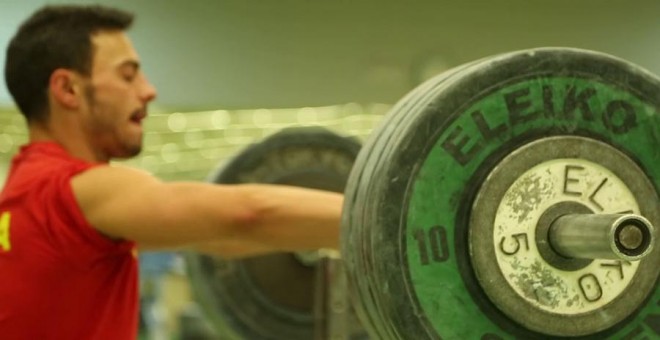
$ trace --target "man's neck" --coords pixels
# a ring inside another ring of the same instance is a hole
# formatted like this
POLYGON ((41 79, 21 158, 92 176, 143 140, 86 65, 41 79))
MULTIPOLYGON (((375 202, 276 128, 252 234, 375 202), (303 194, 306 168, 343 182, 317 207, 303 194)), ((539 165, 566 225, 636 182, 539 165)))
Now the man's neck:
POLYGON ((78 128, 66 128, 64 124, 56 124, 52 122, 42 123, 40 122, 28 123, 29 137, 29 142, 45 142, 47 141, 54 142, 60 145, 73 157, 91 162, 105 162, 109 161, 100 155, 96 154, 78 128))

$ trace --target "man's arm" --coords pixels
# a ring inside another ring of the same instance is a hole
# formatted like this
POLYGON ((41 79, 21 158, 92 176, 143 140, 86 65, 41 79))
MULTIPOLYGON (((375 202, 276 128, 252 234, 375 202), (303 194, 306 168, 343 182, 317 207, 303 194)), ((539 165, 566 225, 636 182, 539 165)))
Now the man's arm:
MULTIPOLYGON (((101 233, 111 238, 132 240, 152 248, 177 248, 215 241, 222 241, 235 244, 254 245, 254 253, 262 253, 268 249, 287 251, 307 250, 321 248, 338 248, 342 195, 335 193, 294 187, 256 184, 234 185, 221 185, 197 182, 181 182, 165 183, 142 171, 124 167, 100 166, 81 173, 72 179, 72 188, 82 210, 89 222, 101 233)), ((250 255, 250 249, 246 249, 242 255, 250 255)))
POLYGON ((254 256, 264 255, 279 252, 283 251, 282 250, 261 244, 246 242, 227 240, 221 240, 217 241, 205 242, 182 249, 185 250, 203 253, 207 255, 216 256, 226 259, 237 259, 254 256))
POLYGON ((201 253, 207 255, 221 257, 225 259, 237 259, 280 252, 284 251, 274 247, 247 241, 227 240, 218 240, 214 241, 210 241, 173 248, 171 247, 160 247, 152 244, 138 243, 138 251, 160 251, 164 250, 177 251, 189 251, 201 253))

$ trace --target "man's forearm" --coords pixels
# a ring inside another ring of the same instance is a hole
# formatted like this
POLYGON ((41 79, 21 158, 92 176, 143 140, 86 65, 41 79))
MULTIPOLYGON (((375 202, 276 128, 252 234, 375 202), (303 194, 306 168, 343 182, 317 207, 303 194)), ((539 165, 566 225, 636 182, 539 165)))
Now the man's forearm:
POLYGON ((269 254, 281 251, 275 248, 256 243, 226 240, 224 241, 212 241, 195 245, 187 248, 187 250, 203 253, 207 255, 216 256, 226 259, 237 259, 269 254))
POLYGON ((285 187, 262 185, 248 185, 246 190, 249 197, 248 202, 254 202, 252 218, 242 226, 237 239, 244 240, 266 245, 273 248, 288 251, 311 250, 321 248, 338 249, 343 198, 342 194, 330 192, 293 187, 285 187))

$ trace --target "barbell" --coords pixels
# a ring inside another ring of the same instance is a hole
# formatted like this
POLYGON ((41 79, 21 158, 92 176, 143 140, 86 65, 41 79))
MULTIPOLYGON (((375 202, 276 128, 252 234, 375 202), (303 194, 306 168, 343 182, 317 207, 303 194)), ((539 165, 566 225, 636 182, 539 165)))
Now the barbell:
MULTIPOLYGON (((660 261, 655 227, 660 225, 660 82, 654 75, 631 63, 603 53, 569 48, 539 48, 496 55, 456 67, 421 84, 397 103, 363 145, 328 132, 313 135, 300 129, 300 135, 310 137, 294 156, 288 143, 267 140, 235 159, 251 157, 259 166, 231 168, 238 160, 223 168, 212 181, 219 183, 256 182, 283 183, 315 187, 336 183, 324 189, 345 192, 341 253, 358 325, 351 325, 350 336, 378 339, 493 339, 561 337, 576 338, 656 338, 660 336, 660 293, 657 289, 660 261), (307 168, 317 165, 317 181, 310 185, 307 168)), ((280 265, 269 262, 252 266, 252 277, 247 279, 245 264, 262 260, 226 261, 191 254, 189 261, 192 280, 201 301, 228 334, 247 339, 310 339, 312 332, 309 312, 294 314, 295 307, 267 293, 279 284, 265 284, 257 288, 247 282, 262 282, 256 268, 272 269, 265 277, 274 278, 280 265), (279 326, 266 325, 276 318, 279 326), (234 290, 225 288, 236 281, 234 290)), ((280 285, 288 298, 301 292, 293 285, 308 281, 288 275, 280 285)), ((306 267, 297 257, 290 255, 291 263, 306 267)), ((290 129, 288 140, 299 132, 290 129)))

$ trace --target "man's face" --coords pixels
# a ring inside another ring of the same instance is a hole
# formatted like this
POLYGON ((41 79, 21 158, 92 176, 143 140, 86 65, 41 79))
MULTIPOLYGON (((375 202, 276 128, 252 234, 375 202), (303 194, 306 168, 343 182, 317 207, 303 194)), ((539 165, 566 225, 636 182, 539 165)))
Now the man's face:
POLYGON ((101 157, 112 158, 123 158, 135 156, 141 151, 143 133, 142 120, 147 116, 147 104, 155 98, 156 92, 140 69, 138 56, 129 39, 123 32, 115 31, 102 31, 92 36, 93 54, 91 76, 85 90, 87 108, 85 119, 85 125, 88 131, 88 138, 101 157))

